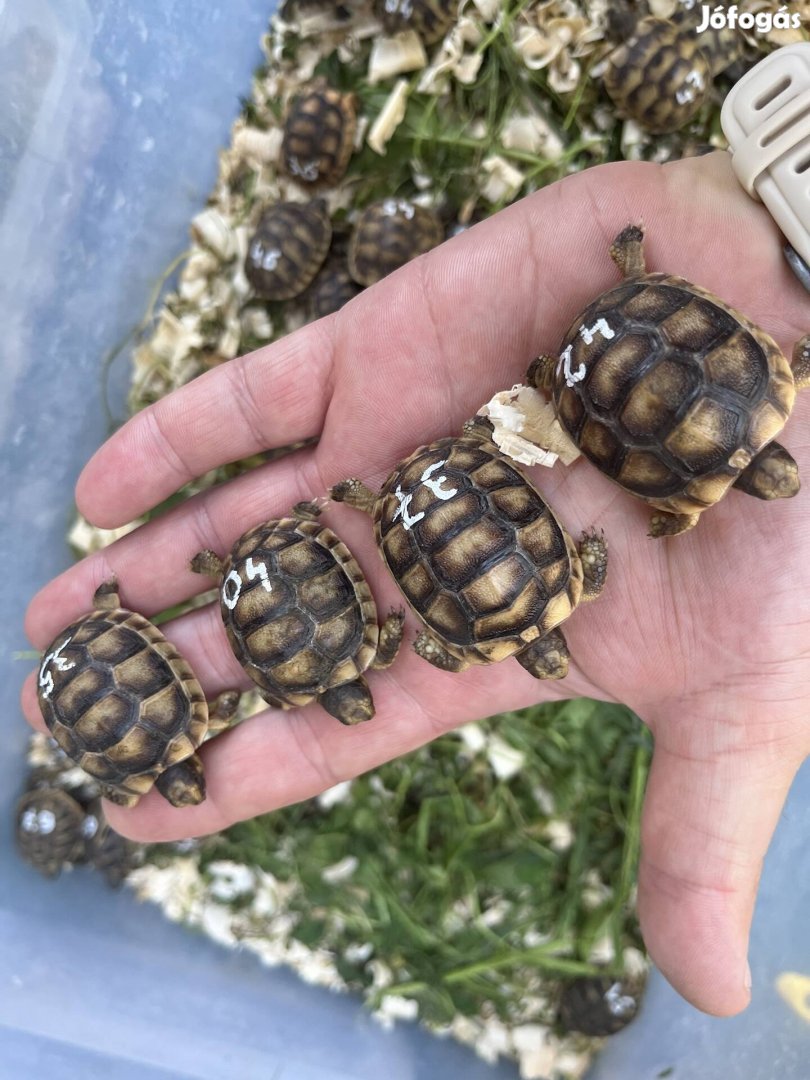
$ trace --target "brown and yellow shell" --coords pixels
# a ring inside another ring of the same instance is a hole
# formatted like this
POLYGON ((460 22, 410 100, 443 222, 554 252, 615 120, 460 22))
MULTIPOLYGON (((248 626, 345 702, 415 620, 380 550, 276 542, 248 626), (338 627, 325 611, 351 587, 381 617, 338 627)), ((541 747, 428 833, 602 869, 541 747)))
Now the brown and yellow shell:
POLYGON ((69 757, 115 794, 138 797, 148 792, 161 772, 191 756, 204 738, 208 725, 208 707, 200 687, 187 663, 154 625, 138 614, 120 608, 92 611, 63 630, 46 650, 38 675, 38 696, 43 717, 53 737, 69 757))
POLYGON ((262 216, 250 241, 245 262, 245 275, 258 296, 264 299, 279 301, 291 299, 303 293, 313 280, 324 262, 330 247, 332 228, 325 203, 321 199, 306 203, 283 202, 270 207, 262 216))
POLYGON ((345 253, 330 255, 310 287, 309 298, 310 309, 314 318, 321 318, 336 312, 362 291, 362 287, 354 280, 349 272, 345 253))
POLYGON ((382 557, 414 611, 454 657, 481 664, 503 660, 565 621, 580 600, 583 586, 582 565, 574 543, 543 499, 513 463, 502 456, 495 446, 476 437, 445 438, 419 449, 398 465, 382 487, 374 509, 375 533, 382 557))
POLYGON ((375 0, 375 10, 387 34, 394 34, 408 30, 415 30, 426 45, 434 44, 447 33, 457 16, 458 8, 458 0, 375 0))
POLYGON ((16 840, 18 849, 24 860, 47 877, 57 876, 63 867, 82 860, 84 852, 84 838, 82 830, 85 814, 80 804, 65 791, 55 787, 34 789, 24 794, 18 802, 16 813, 16 840))
POLYGON ((85 854, 87 861, 93 869, 101 873, 111 887, 116 888, 122 884, 126 877, 139 863, 140 849, 136 844, 112 830, 105 818, 100 800, 96 800, 89 806, 83 829, 85 841, 85 854))
POLYGON ((676 131, 685 125, 697 114, 711 89, 712 79, 709 62, 699 46, 699 36, 692 32, 683 30, 666 19, 651 17, 640 20, 635 36, 612 52, 604 75, 605 87, 621 115, 634 120, 651 133, 660 134, 676 131))
POLYGON ((230 645, 237 658, 269 704, 286 709, 307 704, 328 690, 356 680, 375 660, 379 636, 376 607, 367 582, 351 553, 330 529, 315 522, 289 517, 263 523, 239 538, 224 563, 219 605, 230 645))
POLYGON ((559 420, 585 455, 615 482, 657 508, 676 513, 697 513, 719 501, 753 457, 779 433, 794 406, 795 386, 791 368, 776 343, 756 325, 709 292, 678 277, 658 273, 631 278, 603 294, 576 319, 563 340, 551 387, 559 420))
POLYGON ((670 17, 670 21, 682 32, 697 38, 697 43, 707 62, 713 77, 721 73, 742 57, 744 46, 744 36, 735 26, 726 25, 718 28, 708 25, 697 34, 697 28, 704 23, 704 6, 700 3, 696 2, 690 5, 679 3, 670 17))
POLYGON ((349 244, 348 261, 349 270, 354 280, 363 285, 372 285, 406 263, 441 243, 444 238, 442 222, 436 213, 404 199, 387 198, 366 206, 358 218, 349 244))
POLYGON ((343 177, 351 157, 356 126, 356 102, 353 94, 342 93, 330 87, 324 79, 319 79, 294 99, 285 122, 281 153, 283 166, 288 174, 300 183, 307 186, 334 185, 343 177))

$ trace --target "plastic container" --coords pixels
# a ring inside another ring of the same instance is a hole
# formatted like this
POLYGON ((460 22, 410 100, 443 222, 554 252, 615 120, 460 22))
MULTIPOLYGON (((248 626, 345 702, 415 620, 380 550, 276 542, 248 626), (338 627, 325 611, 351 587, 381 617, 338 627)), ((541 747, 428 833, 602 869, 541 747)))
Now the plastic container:
MULTIPOLYGON (((13 657, 26 647, 21 617, 30 594, 71 561, 64 537, 71 517, 73 485, 82 465, 107 434, 99 363, 139 318, 162 271, 186 245, 189 220, 202 205, 216 175, 216 155, 260 57, 256 46, 271 6, 258 0, 0 0, 0 308, 4 317, 0 359, 0 541, 5 579, 0 598, 1 633, 0 878, 0 1080, 76 1080, 175 1077, 292 1080, 432 1080, 504 1080, 518 1076, 514 1066, 488 1067, 469 1051, 406 1024, 384 1033, 355 1000, 307 987, 288 971, 263 969, 252 957, 224 950, 166 921, 159 911, 81 871, 47 882, 19 861, 11 842, 12 807, 23 776, 28 730, 19 714, 18 688, 33 663, 13 657)), ((806 767, 795 786, 766 867, 751 949, 756 999, 744 1018, 724 1022, 702 1017, 654 977, 640 1019, 608 1045, 593 1080, 651 1080, 672 1066, 676 1077, 808 1080, 808 1026, 778 995, 773 981, 784 969, 810 974, 807 889, 810 873, 810 772, 806 767)), ((123 364, 110 381, 114 408, 122 413, 127 373, 123 364)))

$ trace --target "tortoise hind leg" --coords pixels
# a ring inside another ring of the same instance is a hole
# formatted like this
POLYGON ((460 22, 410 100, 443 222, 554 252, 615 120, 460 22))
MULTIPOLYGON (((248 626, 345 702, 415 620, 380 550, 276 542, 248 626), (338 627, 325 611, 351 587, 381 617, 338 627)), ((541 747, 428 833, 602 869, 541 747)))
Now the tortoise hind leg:
POLYGON ((680 514, 656 509, 650 517, 650 529, 648 535, 653 538, 659 538, 676 535, 688 531, 696 526, 700 516, 699 511, 691 514, 684 513, 680 514))
POLYGON ((204 801, 207 794, 202 761, 196 753, 171 766, 159 775, 155 782, 155 787, 172 806, 181 807, 196 805, 204 801))
POLYGON ((595 599, 602 593, 606 580, 608 560, 608 547, 603 534, 597 534, 595 530, 583 533, 578 549, 583 568, 583 587, 582 600, 586 601, 595 599))
POLYGON ((765 500, 794 497, 800 489, 798 465, 788 451, 777 442, 771 442, 753 458, 749 464, 740 474, 733 486, 749 495, 765 500))
POLYGON ((374 705, 370 690, 364 676, 359 676, 356 680, 328 689, 317 699, 326 711, 345 725, 350 726, 372 719, 375 713, 374 705))
POLYGON ((643 276, 646 272, 646 268, 643 250, 643 244, 644 232, 639 226, 629 225, 615 238, 610 248, 610 256, 625 277, 643 276))
POLYGON ((798 341, 794 347, 791 366, 795 385, 798 390, 810 388, 810 335, 806 335, 798 341))
POLYGON ((380 627, 378 646, 376 656, 371 666, 375 670, 383 670, 392 664, 401 645, 404 631, 404 608, 396 611, 392 611, 380 627))
POLYGON ((118 584, 117 579, 113 577, 99 586, 94 593, 93 602, 95 609, 100 610, 115 610, 121 607, 118 591, 118 584))
POLYGON ((208 734, 217 734, 229 727, 233 721, 240 699, 240 693, 233 689, 219 694, 209 705, 208 734))
POLYGON ((564 637, 560 629, 555 629, 530 644, 516 654, 516 659, 535 678, 543 680, 564 678, 568 673, 570 654, 564 637))
POLYGON ((469 665, 468 661, 462 660, 452 655, 436 637, 425 628, 413 642, 413 649, 420 657, 441 670, 455 672, 460 672, 466 669, 469 665))
POLYGON ((129 808, 135 806, 138 802, 141 796, 126 793, 118 789, 102 786, 101 791, 102 797, 117 805, 129 808))

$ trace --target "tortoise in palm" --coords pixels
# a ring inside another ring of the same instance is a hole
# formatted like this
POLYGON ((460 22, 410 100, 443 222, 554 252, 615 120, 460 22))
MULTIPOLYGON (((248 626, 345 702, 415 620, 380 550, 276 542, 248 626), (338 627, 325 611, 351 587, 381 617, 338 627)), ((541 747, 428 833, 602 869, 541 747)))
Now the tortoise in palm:
POLYGON ((537 491, 514 464, 497 451, 480 424, 470 424, 461 438, 445 438, 420 448, 395 467, 377 495, 356 478, 343 481, 332 489, 332 498, 371 514, 380 554, 410 604, 425 626, 413 645, 418 655, 443 670, 459 672, 471 664, 488 664, 513 656, 537 679, 562 678, 567 674, 569 653, 559 626, 581 601, 597 597, 605 583, 608 551, 603 537, 586 533, 578 547, 537 491))
POLYGON ((719 501, 732 486, 761 499, 788 498, 799 491, 798 467, 788 451, 774 440, 791 414, 797 388, 810 385, 810 338, 803 338, 795 347, 792 367, 772 338, 747 318, 704 289, 674 275, 645 272, 642 229, 628 225, 609 250, 626 281, 602 294, 578 316, 565 336, 558 356, 541 356, 529 367, 528 383, 551 394, 559 421, 586 457, 623 488, 653 506, 650 536, 676 535, 695 526, 702 512, 719 501))
POLYGON ((237 707, 238 693, 229 690, 218 696, 211 712, 191 668, 157 628, 144 617, 121 607, 115 580, 109 580, 96 589, 93 610, 63 630, 46 651, 38 673, 38 699, 45 722, 60 747, 79 766, 101 782, 102 794, 119 805, 132 806, 154 786, 174 807, 197 804, 206 797, 202 763, 196 752, 206 735, 227 725, 237 707))
POLYGON ((375 603, 359 565, 337 535, 316 520, 321 510, 312 503, 297 504, 292 517, 268 521, 250 530, 236 541, 228 558, 222 559, 209 549, 195 555, 191 569, 220 580, 220 612, 233 653, 270 705, 285 709, 304 705, 316 700, 343 724, 354 724, 374 717, 373 699, 363 674, 368 668, 381 669, 393 663, 402 638, 403 612, 392 612, 379 628, 375 603))

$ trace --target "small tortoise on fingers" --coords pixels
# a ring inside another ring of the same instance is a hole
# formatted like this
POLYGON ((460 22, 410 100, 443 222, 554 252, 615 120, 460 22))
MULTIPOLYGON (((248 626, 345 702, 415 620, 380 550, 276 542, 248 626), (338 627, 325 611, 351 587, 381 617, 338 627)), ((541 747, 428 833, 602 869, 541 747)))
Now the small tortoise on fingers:
POLYGON ((211 712, 189 665, 154 625, 141 615, 121 608, 115 580, 100 585, 94 596, 95 609, 63 630, 47 649, 38 674, 38 699, 47 727, 63 751, 85 771, 100 781, 103 795, 119 805, 132 806, 154 786, 174 807, 198 804, 206 798, 202 763, 196 752, 208 732, 220 730, 229 723, 238 703, 238 694, 230 690, 218 696, 211 712))
POLYGON ((326 259, 332 236, 332 226, 324 201, 319 199, 308 203, 284 202, 272 206, 263 214, 249 243, 245 264, 245 275, 257 295, 263 299, 278 301, 293 299, 303 293, 314 279, 326 259))
POLYGON ((773 339, 744 316, 704 289, 674 275, 645 272, 642 229, 629 225, 616 239, 609 252, 627 280, 604 293, 579 315, 565 336, 559 356, 541 356, 529 367, 528 383, 551 393, 559 421, 586 457, 616 483, 654 507, 649 535, 656 537, 680 534, 696 525, 702 512, 719 501, 732 486, 764 500, 792 497, 799 491, 798 467, 788 451, 774 440, 791 414, 797 388, 810 386, 810 337, 803 338, 795 348, 792 368, 773 339))
POLYGON ((316 505, 304 503, 295 507, 294 516, 262 523, 242 536, 224 560, 208 549, 192 559, 191 570, 219 579, 221 615, 232 651, 270 705, 285 709, 302 706, 316 700, 332 715, 348 726, 374 717, 374 704, 363 672, 388 667, 394 660, 402 638, 403 612, 393 612, 379 628, 375 603, 362 571, 348 549, 331 530, 315 521, 320 511, 316 505))
POLYGON ((322 77, 294 99, 285 122, 282 146, 282 162, 288 174, 302 184, 311 187, 336 184, 344 175, 351 157, 356 126, 356 100, 354 95, 332 89, 322 77))
POLYGON ((377 495, 355 478, 333 487, 331 496, 371 515, 380 553, 397 584, 425 626, 413 646, 418 655, 445 671, 461 671, 471 664, 488 664, 513 656, 537 679, 559 679, 567 675, 569 652, 559 626, 581 601, 598 597, 606 580, 607 548, 603 537, 587 533, 578 547, 539 494, 519 470, 495 448, 478 425, 470 425, 464 437, 443 439, 418 449, 394 469, 377 495))

